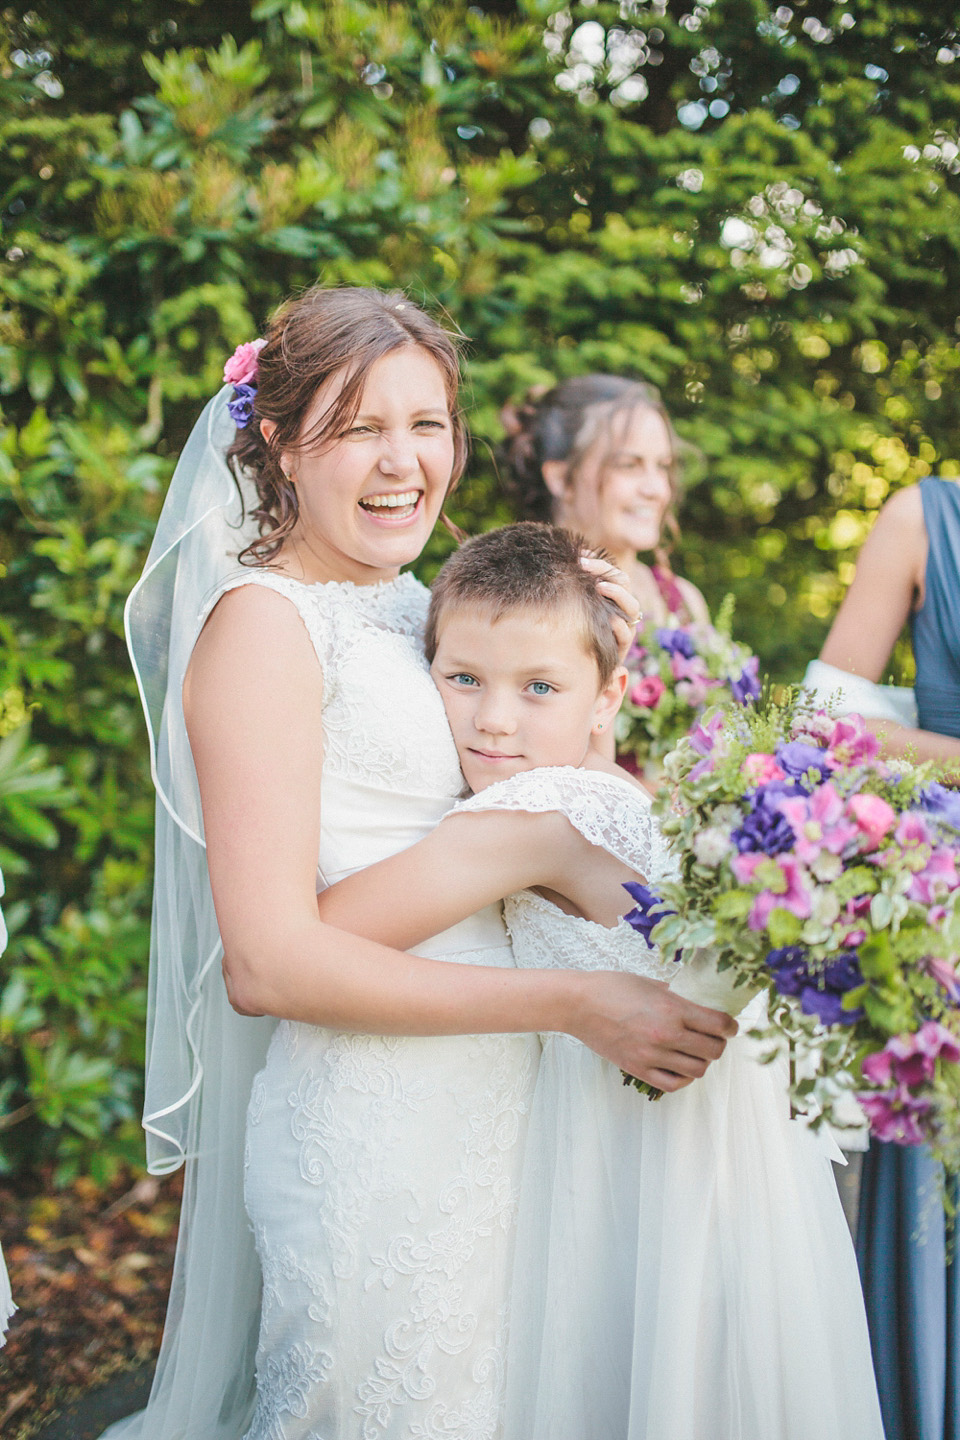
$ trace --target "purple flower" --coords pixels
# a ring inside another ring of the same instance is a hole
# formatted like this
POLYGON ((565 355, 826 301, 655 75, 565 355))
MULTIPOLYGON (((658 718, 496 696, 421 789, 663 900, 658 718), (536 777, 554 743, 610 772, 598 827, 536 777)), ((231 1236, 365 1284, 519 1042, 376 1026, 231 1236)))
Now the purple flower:
POLYGON ((776 855, 793 850, 796 839, 793 829, 781 812, 771 804, 766 788, 755 792, 752 811, 746 816, 739 828, 732 833, 731 838, 740 853, 758 851, 770 855, 776 855))
POLYGON ((761 687, 758 676, 759 659, 754 655, 746 663, 743 668, 739 679, 732 681, 730 687, 732 696, 736 703, 744 705, 756 700, 761 695, 761 687))
POLYGON ((256 393, 256 387, 246 384, 237 384, 234 388, 234 396, 227 404, 227 409, 238 429, 247 427, 253 416, 253 403, 256 393))
POLYGON ((864 1010, 843 1008, 843 995, 863 983, 856 951, 841 952, 836 958, 820 968, 811 969, 806 959, 806 953, 801 946, 790 946, 768 952, 766 962, 777 988, 781 993, 799 998, 804 1013, 816 1015, 824 1025, 851 1024, 863 1017, 864 1010))
POLYGON ((658 645, 670 655, 679 654, 690 660, 696 653, 696 647, 692 637, 687 630, 680 628, 660 628, 655 631, 655 637, 658 645))
POLYGON ((821 782, 832 772, 824 751, 817 746, 806 744, 799 740, 777 745, 775 752, 776 758, 782 769, 789 775, 799 780, 810 770, 817 771, 821 782))
POLYGON ((949 825, 960 832, 960 794, 934 781, 921 792, 918 799, 923 810, 949 825))
POLYGON ((916 1033, 891 1037, 882 1050, 867 1056, 862 1065, 862 1073, 867 1080, 876 1085, 889 1085, 892 1081, 902 1086, 920 1086, 933 1079, 937 1058, 955 1064, 960 1058, 960 1046, 952 1032, 938 1022, 926 1020, 916 1033))
POLYGON ((877 1093, 859 1093, 857 1097, 870 1122, 871 1131, 878 1140, 907 1145, 917 1145, 925 1143, 923 1124, 931 1108, 931 1101, 913 1096, 905 1086, 899 1086, 893 1089, 877 1093))
POLYGON ((651 933, 653 929, 665 915, 677 913, 664 907, 661 897, 656 892, 637 882, 625 882, 623 887, 637 903, 636 907, 625 915, 624 919, 637 931, 642 935, 647 945, 651 946, 651 933))

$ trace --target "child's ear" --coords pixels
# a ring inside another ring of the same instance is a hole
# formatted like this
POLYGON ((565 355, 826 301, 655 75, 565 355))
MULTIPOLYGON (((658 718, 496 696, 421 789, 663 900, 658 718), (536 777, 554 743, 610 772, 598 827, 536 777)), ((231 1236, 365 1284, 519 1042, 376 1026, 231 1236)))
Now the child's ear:
POLYGON ((595 706, 592 734, 602 734, 610 728, 623 700, 628 679, 628 673, 625 667, 619 665, 607 683, 600 691, 595 706))

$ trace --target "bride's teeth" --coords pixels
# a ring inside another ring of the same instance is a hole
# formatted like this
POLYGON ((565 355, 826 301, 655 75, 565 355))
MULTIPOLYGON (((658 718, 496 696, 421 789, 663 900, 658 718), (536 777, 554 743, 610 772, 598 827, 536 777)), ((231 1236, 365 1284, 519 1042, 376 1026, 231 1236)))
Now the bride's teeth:
POLYGON ((367 508, 397 508, 406 506, 415 505, 419 497, 418 490, 401 494, 390 494, 365 497, 360 501, 361 505, 367 508))

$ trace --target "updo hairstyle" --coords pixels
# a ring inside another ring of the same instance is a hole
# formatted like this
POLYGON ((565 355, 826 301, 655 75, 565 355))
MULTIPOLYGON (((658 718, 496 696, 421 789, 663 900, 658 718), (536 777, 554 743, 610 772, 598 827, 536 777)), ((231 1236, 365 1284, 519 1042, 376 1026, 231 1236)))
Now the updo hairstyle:
POLYGON ((255 484, 259 504, 252 511, 261 535, 240 554, 241 564, 262 565, 273 559, 297 523, 299 509, 295 483, 282 472, 281 455, 320 448, 348 428, 358 411, 366 378, 377 360, 404 346, 419 346, 433 357, 443 378, 453 426, 454 461, 448 495, 462 475, 467 455, 467 431, 456 404, 460 377, 456 339, 400 291, 383 292, 372 288, 315 286, 285 303, 270 321, 259 356, 252 418, 227 450, 227 460, 236 478, 246 477, 255 484), (342 370, 347 375, 340 393, 307 434, 302 433, 305 417, 320 386, 342 370), (261 435, 260 422, 266 418, 277 424, 269 442, 261 435))
POLYGON ((618 423, 637 409, 652 409, 662 418, 669 434, 672 458, 669 476, 672 499, 663 523, 673 540, 680 536, 675 512, 681 489, 680 443, 658 391, 653 386, 619 376, 595 373, 565 380, 553 388, 533 387, 521 402, 505 406, 500 415, 507 435, 499 450, 505 488, 521 519, 554 521, 556 500, 545 483, 541 467, 549 461, 566 462, 568 484, 575 485, 583 460, 599 440, 604 443, 599 482, 602 487, 603 471, 615 446, 618 423))

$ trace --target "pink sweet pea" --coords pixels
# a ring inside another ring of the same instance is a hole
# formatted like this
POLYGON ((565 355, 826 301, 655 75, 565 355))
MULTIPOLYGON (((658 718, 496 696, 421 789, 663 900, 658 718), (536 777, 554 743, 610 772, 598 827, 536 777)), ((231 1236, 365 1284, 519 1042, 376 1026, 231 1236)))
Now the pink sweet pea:
POLYGON ((922 847, 932 846, 933 836, 927 822, 922 815, 915 812, 906 812, 901 818, 895 833, 895 838, 905 852, 919 852, 922 847))
POLYGON ((258 338, 252 341, 240 344, 225 364, 223 372, 223 383, 234 385, 256 384, 259 352, 266 343, 265 339, 258 338))
POLYGON ((785 774, 772 755, 760 753, 753 753, 746 757, 741 767, 741 773, 749 783, 755 786, 761 786, 776 780, 781 780, 785 778, 785 774))
POLYGON ((879 741, 866 727, 862 717, 857 714, 850 714, 838 720, 828 741, 828 751, 837 766, 857 765, 873 759, 879 752, 879 741))
POLYGON ((859 794, 851 797, 847 803, 847 810, 852 817, 861 836, 862 848, 867 851, 875 850, 882 839, 895 826, 896 814, 892 807, 880 797, 872 794, 859 794))
POLYGON ((666 687, 662 679, 658 675, 644 677, 630 688, 628 699, 630 703, 638 707, 653 709, 657 707, 666 687))
POLYGON ((830 781, 820 785, 810 796, 789 797, 782 799, 777 807, 791 826, 797 837, 795 852, 799 859, 807 863, 814 861, 824 849, 836 855, 841 854, 858 834, 857 827, 845 817, 843 799, 830 781))
POLYGON ((755 879, 755 872, 762 865, 768 875, 772 873, 766 866, 774 867, 780 875, 755 897, 748 919, 749 928, 755 930, 764 929, 773 908, 783 907, 804 920, 811 915, 811 898, 804 882, 804 870, 791 854, 771 857, 755 852, 745 852, 733 857, 730 867, 740 884, 751 884, 755 879))

